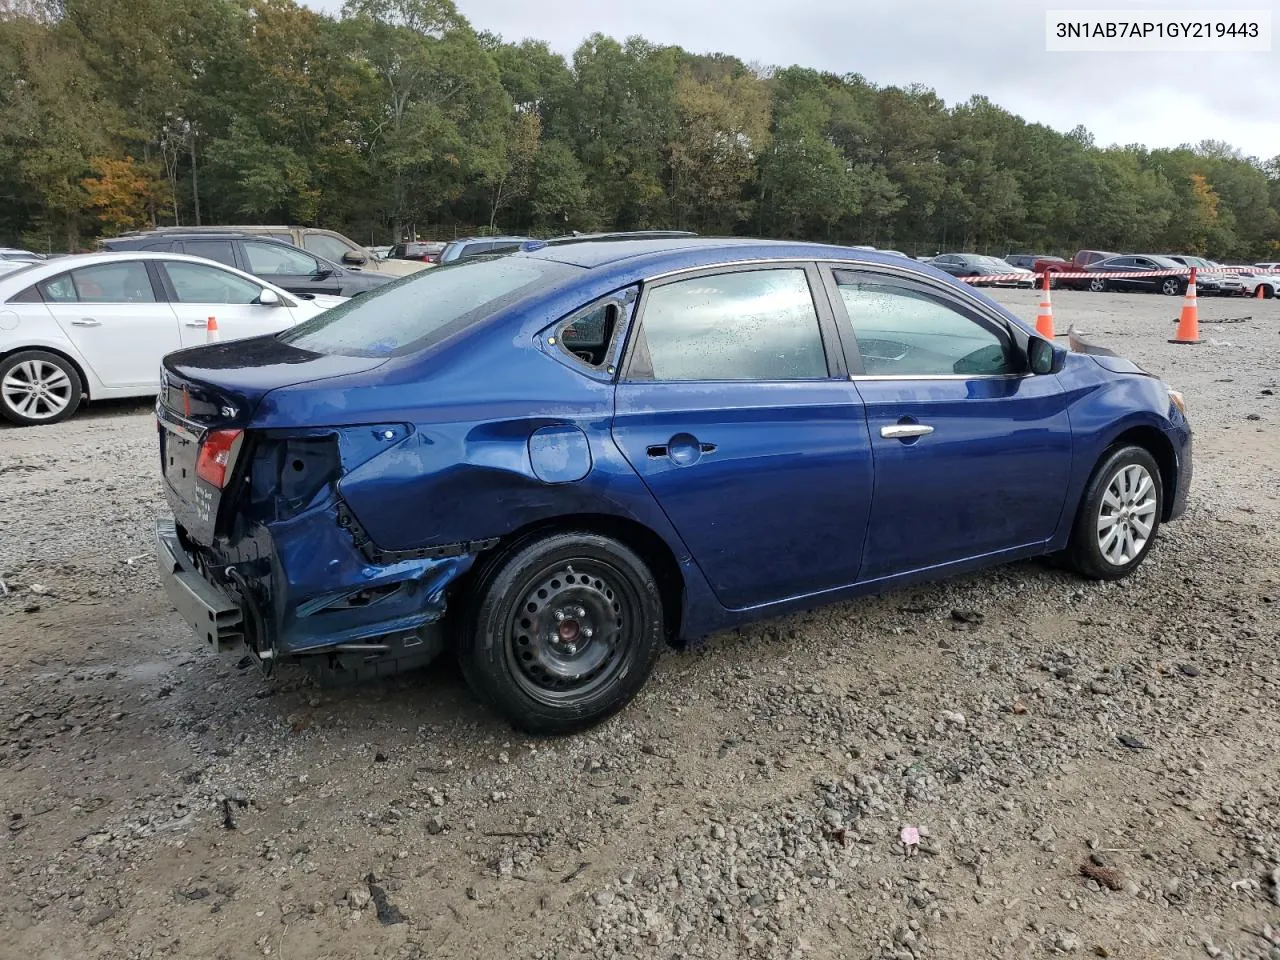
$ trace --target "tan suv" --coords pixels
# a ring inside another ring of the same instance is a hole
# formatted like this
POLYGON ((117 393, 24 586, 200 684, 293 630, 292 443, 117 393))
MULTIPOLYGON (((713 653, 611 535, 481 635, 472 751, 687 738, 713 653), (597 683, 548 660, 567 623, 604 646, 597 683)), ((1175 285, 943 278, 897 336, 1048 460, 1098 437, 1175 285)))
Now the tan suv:
POLYGON ((184 233, 203 232, 230 232, 268 236, 300 247, 324 259, 344 266, 391 276, 403 276, 426 268, 427 264, 415 261, 378 259, 369 250, 343 235, 331 230, 300 226, 221 225, 217 226, 159 228, 160 231, 173 230, 184 233))

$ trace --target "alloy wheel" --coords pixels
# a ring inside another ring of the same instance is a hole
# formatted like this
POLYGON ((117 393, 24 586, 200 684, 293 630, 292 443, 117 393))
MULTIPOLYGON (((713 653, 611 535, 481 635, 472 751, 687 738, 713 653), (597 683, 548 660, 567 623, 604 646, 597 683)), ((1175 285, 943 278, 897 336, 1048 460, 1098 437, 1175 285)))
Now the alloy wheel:
POLYGON ((11 411, 30 420, 46 420, 53 419, 66 410, 72 401, 75 387, 67 373, 54 363, 38 358, 19 363, 8 371, 0 385, 0 398, 11 411))
POLYGON ((1113 476, 1102 498, 1096 528, 1099 551, 1107 561, 1116 566, 1124 566, 1134 561, 1142 552, 1153 532, 1157 505, 1155 483, 1149 471, 1140 464, 1127 464, 1113 476))

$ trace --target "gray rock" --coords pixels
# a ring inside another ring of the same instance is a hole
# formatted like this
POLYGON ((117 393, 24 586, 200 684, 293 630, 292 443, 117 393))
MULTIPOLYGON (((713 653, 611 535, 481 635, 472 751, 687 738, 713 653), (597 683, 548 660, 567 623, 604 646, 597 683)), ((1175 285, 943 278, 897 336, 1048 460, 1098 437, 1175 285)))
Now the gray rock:
POLYGON ((361 910, 368 906, 372 899, 372 897, 367 887, 358 887, 350 889, 345 897, 347 902, 354 910, 361 910))
POLYGON ((426 820, 426 829, 429 834, 434 835, 440 835, 445 829, 445 823, 442 817, 438 815, 434 815, 426 820))

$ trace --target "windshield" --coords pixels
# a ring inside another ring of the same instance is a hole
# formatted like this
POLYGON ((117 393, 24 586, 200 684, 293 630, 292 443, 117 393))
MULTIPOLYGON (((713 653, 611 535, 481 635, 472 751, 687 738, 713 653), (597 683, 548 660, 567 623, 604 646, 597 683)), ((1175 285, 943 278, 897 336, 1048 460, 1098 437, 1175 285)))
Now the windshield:
POLYGON ((279 335, 280 340, 311 352, 366 357, 398 356, 420 350, 576 272, 578 268, 551 261, 519 257, 475 258, 413 274, 349 300, 279 335))

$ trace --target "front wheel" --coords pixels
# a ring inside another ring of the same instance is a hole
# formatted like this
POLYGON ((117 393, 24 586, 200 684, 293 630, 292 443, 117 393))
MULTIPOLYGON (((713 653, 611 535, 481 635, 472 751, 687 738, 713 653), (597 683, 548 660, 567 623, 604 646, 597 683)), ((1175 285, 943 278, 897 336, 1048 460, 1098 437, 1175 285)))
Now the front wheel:
POLYGON ((565 532, 515 544, 484 567, 477 577, 458 653, 463 672, 476 694, 520 729, 532 734, 565 734, 588 728, 622 709, 637 693, 651 673, 664 641, 664 611, 657 582, 644 561, 625 545, 610 538, 585 532, 565 532))
POLYGON ((1068 565, 1087 578, 1105 580, 1119 579, 1131 573, 1144 559, 1156 537, 1163 509, 1163 488, 1159 466, 1147 449, 1127 444, 1108 453, 1097 468, 1084 493, 1064 558, 1068 565))
POLYGON ((1089 289, 1093 292, 1099 293, 1108 291, 1108 281, 1104 278, 1093 278, 1089 283, 1089 289))
POLYGON ((56 423, 73 416, 83 400, 83 386, 75 368, 61 356, 42 350, 22 350, 0 361, 0 415, 14 424, 25 426, 56 423))
POLYGON ((1175 296, 1183 294, 1185 290, 1184 284, 1178 278, 1170 277, 1165 279, 1161 285, 1161 291, 1164 295, 1171 296, 1175 296))

